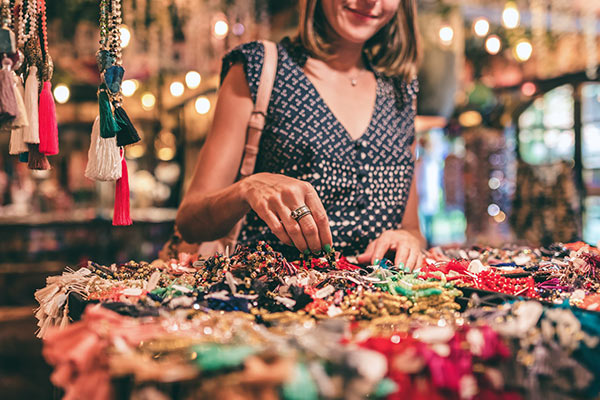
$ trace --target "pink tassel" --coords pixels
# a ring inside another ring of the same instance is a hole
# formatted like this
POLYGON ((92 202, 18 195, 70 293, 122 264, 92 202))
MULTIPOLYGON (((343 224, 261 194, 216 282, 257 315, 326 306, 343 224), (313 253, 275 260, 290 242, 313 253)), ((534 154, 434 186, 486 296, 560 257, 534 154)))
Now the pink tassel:
POLYGON ((56 155, 59 151, 58 132, 54 99, 51 92, 51 83, 47 81, 43 83, 43 87, 39 101, 39 125, 40 143, 39 148, 40 152, 46 155, 56 155))
POLYGON ((115 199, 113 221, 113 226, 125 226, 132 225, 132 221, 130 215, 130 192, 129 188, 127 164, 124 156, 121 162, 122 170, 122 176, 118 179, 116 184, 115 199))

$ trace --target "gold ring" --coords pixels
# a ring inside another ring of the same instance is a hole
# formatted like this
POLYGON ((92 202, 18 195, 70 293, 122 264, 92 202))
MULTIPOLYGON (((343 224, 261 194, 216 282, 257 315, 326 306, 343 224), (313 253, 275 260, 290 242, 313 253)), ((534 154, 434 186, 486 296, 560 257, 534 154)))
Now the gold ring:
POLYGON ((291 212, 291 216, 294 220, 298 222, 301 218, 307 215, 311 214, 311 210, 305 205, 301 205, 301 206, 291 212))

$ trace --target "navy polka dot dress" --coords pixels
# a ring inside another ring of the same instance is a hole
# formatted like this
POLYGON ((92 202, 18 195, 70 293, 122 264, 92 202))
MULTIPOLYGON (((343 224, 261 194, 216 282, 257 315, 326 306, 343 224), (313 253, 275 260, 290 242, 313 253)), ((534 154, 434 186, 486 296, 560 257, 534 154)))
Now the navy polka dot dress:
MULTIPOLYGON (((306 51, 286 38, 278 46, 278 68, 257 158, 255 173, 265 172, 282 174, 311 183, 320 197, 329 218, 335 249, 346 255, 361 253, 371 241, 377 238, 383 231, 398 228, 402 220, 414 171, 414 161, 410 146, 414 139, 414 99, 418 87, 416 79, 409 84, 402 80, 389 78, 375 71, 377 85, 375 109, 367 130, 359 139, 353 140, 325 103, 302 69, 307 57, 306 51)), ((221 78, 223 80, 231 66, 242 62, 253 101, 256 95, 263 63, 264 47, 260 42, 250 42, 237 47, 224 57, 221 78)), ((265 240, 273 244, 274 248, 287 254, 292 254, 291 249, 279 242, 266 225, 253 211, 247 215, 239 239, 240 243, 252 243, 259 240, 265 240)))

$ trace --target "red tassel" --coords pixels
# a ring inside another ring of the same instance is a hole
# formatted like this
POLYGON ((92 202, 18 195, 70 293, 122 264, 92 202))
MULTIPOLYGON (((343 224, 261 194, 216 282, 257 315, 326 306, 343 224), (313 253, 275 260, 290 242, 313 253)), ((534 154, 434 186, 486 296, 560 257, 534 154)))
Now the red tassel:
POLYGON ((51 92, 51 83, 47 81, 43 83, 43 88, 40 95, 38 111, 39 113, 39 129, 40 141, 39 148, 40 152, 46 155, 56 155, 59 151, 58 132, 54 99, 51 92))
POLYGON ((121 163, 122 169, 122 176, 117 181, 116 186, 114 210, 113 221, 113 226, 125 226, 132 225, 132 221, 130 215, 130 196, 127 165, 124 156, 121 163))

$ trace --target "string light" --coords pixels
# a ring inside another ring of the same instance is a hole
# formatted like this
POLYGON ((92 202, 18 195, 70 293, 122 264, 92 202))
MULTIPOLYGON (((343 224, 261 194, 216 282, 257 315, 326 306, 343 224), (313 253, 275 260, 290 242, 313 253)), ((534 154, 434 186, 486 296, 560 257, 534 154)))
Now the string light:
POLYGON ((442 42, 443 43, 447 45, 451 43, 454 36, 454 32, 452 28, 449 26, 443 26, 439 31, 439 36, 442 42))
POLYGON ((472 127, 477 126, 482 123, 482 118, 481 114, 477 111, 473 110, 463 111, 459 116, 459 123, 464 127, 472 127))
POLYGON ((519 26, 520 16, 519 12, 515 3, 509 0, 506 4, 502 14, 502 23, 505 28, 509 29, 513 29, 519 26))
POLYGON ((497 215, 493 217, 496 222, 499 223, 504 222, 506 218, 506 214, 502 211, 500 211, 497 215))
POLYGON ((202 97, 197 98, 195 102, 195 108, 197 113, 203 115, 207 114, 210 110, 211 105, 209 99, 206 97, 202 96, 202 97))
POLYGON ((245 30, 245 28, 243 24, 241 23, 236 23, 233 25, 232 32, 233 34, 237 36, 240 36, 244 34, 245 30))
POLYGON ((536 86, 534 83, 530 82, 525 82, 521 87, 521 91, 524 95, 529 97, 535 94, 537 90, 536 86))
POLYGON ((137 80, 133 79, 128 79, 130 80, 125 80, 122 82, 121 89, 122 93, 125 97, 129 97, 133 95, 138 88, 139 87, 139 83, 137 80))
POLYGON ((500 38, 496 35, 491 35, 486 39, 485 46, 486 50, 488 53, 493 55, 498 54, 501 49, 501 43, 500 38))
POLYGON ((473 24, 473 29, 476 35, 480 37, 483 37, 488 34, 490 26, 488 20, 482 17, 476 19, 473 24))
POLYGON ((500 212, 501 211, 499 206, 497 204, 493 203, 489 205, 487 209, 488 214, 493 217, 497 216, 500 212))
POLYGON ((151 110, 154 106, 156 102, 156 100, 155 96, 151 93, 147 92, 143 94, 141 98, 142 106, 146 111, 151 110))
POLYGON ((532 46, 530 42, 526 40, 523 40, 518 42, 514 49, 515 55, 517 59, 517 60, 522 62, 526 61, 531 57, 532 51, 532 46))
POLYGON ((172 96, 177 97, 181 96, 184 92, 184 84, 178 81, 176 81, 171 83, 170 88, 170 92, 172 96))
POLYGON ((186 73, 185 77, 185 81, 188 88, 193 89, 197 88, 200 85, 201 81, 201 75, 196 71, 190 71, 186 73))
POLYGON ((121 25, 121 27, 119 28, 121 40, 121 46, 122 48, 126 48, 130 42, 131 36, 131 35, 130 31, 126 25, 121 25))
POLYGON ((224 16, 219 16, 214 20, 213 27, 213 33, 216 38, 220 39, 224 38, 227 34, 229 30, 229 27, 227 22, 224 16))
POLYGON ((493 177, 489 179, 488 184, 489 188, 493 190, 494 190, 498 189, 501 185, 501 181, 497 178, 495 177, 493 177))
POLYGON ((70 91, 68 87, 67 86, 63 84, 58 84, 54 89, 53 94, 54 92, 54 97, 58 103, 62 104, 66 103, 69 99, 70 95, 70 91))

